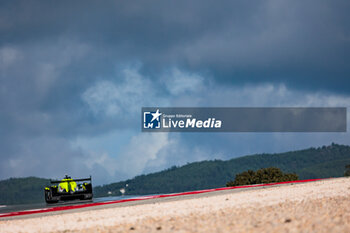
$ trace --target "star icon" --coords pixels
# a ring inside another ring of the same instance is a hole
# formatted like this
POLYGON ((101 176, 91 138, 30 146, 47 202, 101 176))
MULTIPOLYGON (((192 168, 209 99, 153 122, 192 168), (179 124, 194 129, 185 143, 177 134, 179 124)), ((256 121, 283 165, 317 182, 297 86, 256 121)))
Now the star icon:
POLYGON ((159 120, 159 116, 163 113, 159 113, 159 109, 157 109, 156 113, 151 113, 153 117, 152 118, 151 122, 152 122, 156 119, 158 122, 159 120))

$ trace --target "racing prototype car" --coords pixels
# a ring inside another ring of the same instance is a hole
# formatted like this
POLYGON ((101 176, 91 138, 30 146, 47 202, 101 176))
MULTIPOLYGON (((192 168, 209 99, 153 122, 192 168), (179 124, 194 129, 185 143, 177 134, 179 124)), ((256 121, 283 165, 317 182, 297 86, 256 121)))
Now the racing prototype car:
POLYGON ((49 187, 45 187, 45 199, 46 203, 56 203, 60 201, 65 201, 78 199, 83 200, 91 200, 93 196, 92 189, 91 177, 83 179, 77 179, 73 180, 70 176, 66 175, 62 180, 50 180, 51 184, 49 187))

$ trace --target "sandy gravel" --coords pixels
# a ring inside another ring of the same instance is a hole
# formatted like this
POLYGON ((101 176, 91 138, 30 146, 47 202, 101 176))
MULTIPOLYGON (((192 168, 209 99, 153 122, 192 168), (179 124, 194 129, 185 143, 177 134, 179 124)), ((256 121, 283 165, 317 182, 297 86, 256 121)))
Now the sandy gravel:
POLYGON ((0 221, 0 232, 174 232, 301 232, 350 232, 350 178, 340 178, 303 184, 299 184, 242 192, 191 199, 113 208, 64 214, 44 217, 4 221, 0 221))

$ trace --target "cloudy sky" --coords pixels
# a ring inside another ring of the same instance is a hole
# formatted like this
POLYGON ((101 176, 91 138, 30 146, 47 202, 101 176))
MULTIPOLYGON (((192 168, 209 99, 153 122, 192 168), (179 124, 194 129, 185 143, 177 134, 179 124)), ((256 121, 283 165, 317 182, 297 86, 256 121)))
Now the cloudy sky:
POLYGON ((141 106, 182 107, 199 106, 268 107, 350 106, 350 1, 282 1, 278 0, 254 1, 163 1, 44 1, 23 1, 0 1, 0 178, 31 176, 59 178, 66 173, 76 176, 93 176, 96 184, 117 181, 177 165, 208 159, 227 159, 249 154, 265 152, 279 152, 329 144, 333 142, 350 145, 350 133, 141 133, 140 114, 141 106))

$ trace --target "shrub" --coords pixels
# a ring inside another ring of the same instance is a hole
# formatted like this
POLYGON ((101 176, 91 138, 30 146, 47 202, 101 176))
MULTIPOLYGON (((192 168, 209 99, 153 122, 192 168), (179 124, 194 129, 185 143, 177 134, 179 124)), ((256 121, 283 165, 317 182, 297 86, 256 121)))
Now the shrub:
POLYGON ((344 173, 344 176, 348 177, 349 175, 350 177, 350 164, 345 166, 346 169, 344 173))
POLYGON ((283 173, 279 168, 273 167, 269 167, 271 168, 264 168, 260 169, 255 172, 251 170, 246 171, 238 174, 236 174, 234 181, 230 180, 232 181, 227 182, 226 186, 231 186, 248 185, 252 184, 271 183, 277 182, 292 181, 298 180, 298 176, 294 173, 283 173))

